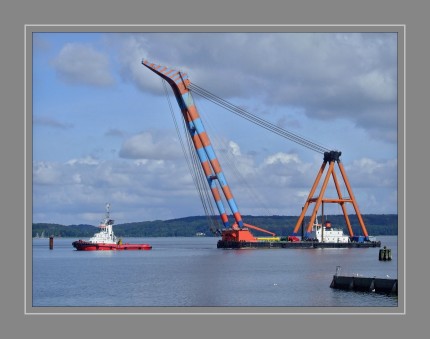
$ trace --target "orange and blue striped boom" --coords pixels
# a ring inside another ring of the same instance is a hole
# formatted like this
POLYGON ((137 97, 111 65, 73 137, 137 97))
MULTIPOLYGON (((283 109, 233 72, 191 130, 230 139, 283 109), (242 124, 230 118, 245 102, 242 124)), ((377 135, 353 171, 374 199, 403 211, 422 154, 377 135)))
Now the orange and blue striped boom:
POLYGON ((221 217, 224 227, 229 228, 229 220, 224 206, 215 180, 217 180, 220 186, 233 215, 235 222, 232 227, 236 229, 244 226, 242 218, 234 198, 212 146, 192 97, 190 90, 188 88, 191 82, 188 78, 187 74, 167 67, 151 63, 143 59, 142 64, 168 82, 174 93, 186 123, 202 167, 221 217))

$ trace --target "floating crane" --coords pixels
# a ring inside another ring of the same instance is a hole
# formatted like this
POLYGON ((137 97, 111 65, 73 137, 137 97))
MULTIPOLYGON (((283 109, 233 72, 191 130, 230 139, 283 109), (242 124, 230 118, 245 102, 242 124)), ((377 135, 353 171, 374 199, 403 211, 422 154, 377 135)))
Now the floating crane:
POLYGON ((341 152, 331 150, 285 130, 250 113, 228 102, 192 83, 189 79, 187 74, 174 69, 159 65, 143 60, 142 64, 163 79, 171 86, 180 109, 195 150, 202 168, 223 224, 223 228, 221 232, 222 240, 218 242, 218 247, 225 248, 260 247, 380 247, 380 242, 370 241, 366 228, 340 158, 341 152), (292 235, 284 241, 279 241, 275 233, 244 222, 211 143, 191 94, 191 90, 195 93, 270 131, 324 155, 324 160, 297 222, 292 235), (345 203, 352 203, 365 238, 365 242, 358 242, 352 241, 345 244, 315 244, 311 241, 306 241, 310 234, 315 223, 318 210, 325 203, 337 203, 341 206, 348 229, 350 239, 354 239, 354 235, 346 209, 345 203), (305 235, 300 242, 296 236, 298 231, 303 222, 305 214, 310 204, 315 202, 315 206, 308 224, 305 235), (338 198, 325 198, 324 196, 330 177, 332 177, 338 194, 338 198), (339 183, 334 168, 336 162, 349 194, 349 198, 343 198, 339 183), (269 234, 273 237, 273 241, 266 237, 263 242, 253 235, 249 229, 255 230, 269 234), (318 186, 327 164, 330 164, 318 197, 313 196, 318 186), (234 223, 230 225, 227 212, 220 194, 222 193, 233 215, 234 223))

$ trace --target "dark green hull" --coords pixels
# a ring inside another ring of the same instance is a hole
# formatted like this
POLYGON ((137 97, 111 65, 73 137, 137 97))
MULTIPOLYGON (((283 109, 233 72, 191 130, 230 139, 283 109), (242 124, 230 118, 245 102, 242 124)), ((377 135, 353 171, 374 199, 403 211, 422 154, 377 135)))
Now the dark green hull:
POLYGON ((279 241, 271 242, 267 241, 261 242, 231 242, 227 241, 219 240, 217 244, 217 248, 228 249, 251 249, 256 248, 254 249, 262 248, 260 249, 291 248, 347 248, 362 248, 377 247, 381 247, 381 241, 352 242, 344 243, 325 243, 313 241, 301 241, 297 242, 279 241))

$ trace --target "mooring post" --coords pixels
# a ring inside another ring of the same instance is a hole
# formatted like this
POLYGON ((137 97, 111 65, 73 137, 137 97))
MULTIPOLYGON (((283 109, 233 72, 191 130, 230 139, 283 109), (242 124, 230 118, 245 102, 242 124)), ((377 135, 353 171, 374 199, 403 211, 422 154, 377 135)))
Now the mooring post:
POLYGON ((53 248, 53 238, 54 238, 52 234, 49 238, 49 249, 52 250, 53 248))
POLYGON ((392 260, 391 249, 386 248, 386 246, 384 246, 383 249, 380 249, 379 254, 379 260, 382 261, 388 261, 392 260))

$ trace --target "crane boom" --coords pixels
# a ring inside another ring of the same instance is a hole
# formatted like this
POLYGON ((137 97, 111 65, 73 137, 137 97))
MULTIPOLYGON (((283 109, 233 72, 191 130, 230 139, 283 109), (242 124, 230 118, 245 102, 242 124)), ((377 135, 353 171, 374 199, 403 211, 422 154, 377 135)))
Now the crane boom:
POLYGON ((189 89, 190 81, 187 74, 164 66, 155 64, 143 59, 142 64, 153 72, 161 77, 171 86, 193 142, 194 146, 214 199, 223 224, 225 228, 222 233, 223 240, 232 241, 257 241, 255 237, 249 232, 248 227, 273 235, 273 233, 255 226, 247 224, 245 226, 235 200, 221 167, 199 114, 189 89), (235 220, 231 228, 226 210, 221 198, 221 194, 218 188, 217 183, 218 183, 235 220))

